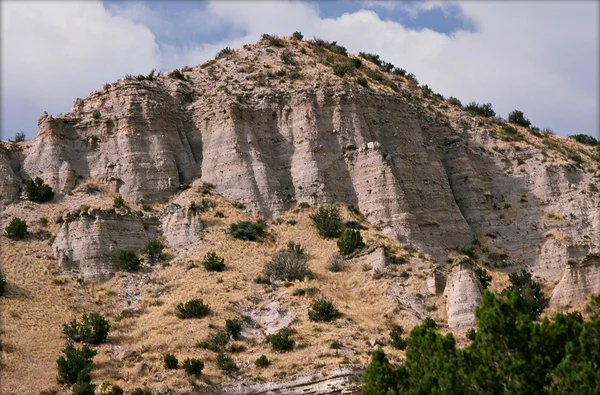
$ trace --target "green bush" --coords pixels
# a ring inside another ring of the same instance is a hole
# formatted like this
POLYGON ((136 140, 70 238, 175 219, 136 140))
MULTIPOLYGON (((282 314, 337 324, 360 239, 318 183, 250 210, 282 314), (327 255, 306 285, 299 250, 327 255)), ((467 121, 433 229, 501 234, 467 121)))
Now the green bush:
POLYGON ((72 391, 72 395, 95 395, 96 385, 91 383, 87 378, 83 378, 85 379, 79 380, 74 384, 73 385, 71 389, 72 391))
POLYGON ((218 368, 225 373, 234 373, 238 371, 239 371, 239 369, 232 358, 228 355, 223 353, 219 353, 217 356, 216 361, 218 368))
POLYGON ((295 40, 303 40, 303 36, 304 37, 302 33, 298 31, 296 31, 292 34, 292 38, 295 40))
POLYGON ((104 381, 100 388, 100 395, 124 395, 124 390, 116 384, 111 386, 110 382, 108 381, 104 381), (110 386, 110 391, 109 389, 110 386))
POLYGON ((450 96, 448 99, 448 102, 453 105, 460 107, 462 107, 462 104, 460 100, 454 97, 450 96))
POLYGON ((283 63, 283 64, 292 66, 296 65, 293 52, 288 49, 286 49, 281 53, 280 58, 283 63))
POLYGON ((185 359, 182 366, 186 373, 191 376, 195 375, 199 375, 202 371, 204 367, 204 361, 202 360, 197 359, 193 358, 188 358, 186 359, 185 359))
POLYGON ((331 238, 338 237, 341 232, 342 224, 339 211, 339 207, 336 205, 332 205, 328 206, 320 206, 315 214, 310 215, 310 218, 317 228, 319 235, 325 238, 331 238))
POLYGON ((466 338, 469 340, 474 341, 476 337, 477 333, 477 331, 473 328, 469 328, 466 333, 466 338))
POLYGON ((282 39, 275 35, 263 34, 261 37, 261 41, 264 41, 268 43, 268 45, 277 47, 281 47, 285 46, 284 42, 282 39))
POLYGON ((271 363, 269 359, 264 355, 262 355, 255 360, 255 365, 260 368, 264 368, 268 367, 271 363))
POLYGON ((407 71, 405 69, 401 68, 396 68, 393 70, 393 74, 396 75, 403 77, 406 77, 407 73, 407 71))
POLYGON ((492 280, 492 276, 490 275, 486 269, 478 266, 474 267, 474 272, 478 278, 483 289, 487 289, 492 280))
POLYGON ((533 320, 536 320, 541 314, 548 304, 548 300, 544 295, 542 285, 533 279, 532 274, 523 269, 521 272, 518 272, 509 274, 509 280, 511 285, 503 290, 502 294, 507 295, 511 290, 516 290, 521 298, 525 310, 533 320))
POLYGON ((4 272, 0 268, 0 296, 3 296, 5 293, 7 289, 7 281, 6 281, 4 272))
POLYGON ((225 47, 217 53, 216 58, 219 58, 224 57, 230 55, 234 53, 234 51, 233 49, 229 47, 225 47))
POLYGON ((202 318, 206 316, 210 313, 210 307, 204 303, 201 299, 193 299, 185 303, 181 303, 176 306, 176 314, 178 318, 185 319, 198 318, 202 318))
POLYGON ((373 63, 382 68, 383 62, 378 54, 359 52, 359 57, 360 57, 373 63))
POLYGON ((492 104, 488 103, 481 105, 475 102, 471 102, 464 108, 472 115, 478 115, 486 117, 494 117, 496 114, 494 110, 492 108, 492 104))
POLYGON ((81 324, 75 318, 68 324, 63 324, 63 333, 69 341, 78 342, 83 342, 95 345, 101 344, 106 341, 111 328, 109 322, 100 314, 96 312, 93 312, 89 314, 83 314, 81 324))
POLYGON ((118 266, 120 270, 133 272, 138 271, 143 260, 138 257, 134 252, 125 250, 121 250, 118 257, 118 266))
POLYGON ((299 288, 294 290, 293 295, 294 296, 311 296, 315 295, 321 291, 316 287, 308 287, 306 288, 299 288))
POLYGON ((511 123, 528 128, 531 126, 531 122, 527 119, 524 117, 524 113, 523 112, 518 110, 515 110, 508 114, 508 122, 511 123))
POLYGON ((85 381, 92 369, 93 359, 97 352, 89 347, 87 344, 84 344, 81 349, 76 348, 72 343, 68 343, 62 352, 65 356, 61 356, 57 359, 58 371, 57 379, 59 383, 75 384, 80 379, 79 381, 85 381))
POLYGON ((345 229, 342 235, 337 242, 338 249, 341 255, 346 255, 350 254, 359 249, 363 248, 365 245, 362 238, 360 231, 351 229, 345 229))
POLYGON ((119 208, 126 207, 125 202, 122 196, 118 195, 118 196, 114 198, 113 203, 114 208, 119 208))
POLYGON ((25 141, 26 136, 24 132, 21 131, 21 132, 16 133, 16 134, 13 140, 11 141, 16 143, 25 141))
POLYGON ((227 334, 233 338, 233 339, 237 339, 240 337, 242 330, 243 326, 243 322, 241 320, 237 319, 227 319, 225 325, 227 334))
POLYGON ((318 322, 329 322, 334 320, 341 316, 341 314, 339 311, 331 301, 325 298, 320 298, 312 303, 309 309, 308 315, 310 320, 318 322))
POLYGON ((225 270, 224 258, 219 256, 214 252, 208 252, 205 256, 202 263, 204 267, 207 271, 220 272, 225 270))
POLYGON ((185 75, 178 69, 176 69, 174 70, 168 74, 169 77, 180 80, 185 81, 186 79, 185 75))
POLYGON ((585 134, 578 134, 574 135, 569 135, 568 138, 572 139, 580 143, 592 146, 600 146, 600 141, 593 137, 585 134))
POLYGON ((25 221, 17 217, 14 217, 9 224, 5 229, 5 235, 9 238, 15 240, 22 240, 26 238, 27 232, 27 225, 25 221))
POLYGON ((238 353, 246 351, 246 346, 245 346, 241 344, 231 344, 228 350, 229 352, 234 353, 238 353))
POLYGON ((366 78, 362 77, 358 77, 356 80, 356 82, 357 84, 366 88, 368 87, 368 80, 366 78))
POLYGON ((392 324, 390 330, 390 334, 389 334, 391 342, 391 345, 395 348, 400 350, 404 350, 406 348, 407 344, 407 340, 402 337, 403 333, 403 328, 396 324, 392 324))
POLYGON ((288 281, 301 280, 310 275, 310 271, 308 269, 308 260, 300 248, 300 252, 296 247, 290 248, 289 245, 287 249, 279 251, 273 256, 271 261, 265 263, 264 268, 264 275, 272 279, 283 280, 288 281))
POLYGON ((164 257, 162 252, 166 246, 158 239, 154 239, 147 244, 141 251, 149 257, 150 263, 154 263, 160 260, 164 257))
POLYGON ((133 390, 130 395, 152 395, 152 391, 148 389, 143 389, 138 387, 133 390))
POLYGON ((48 202, 52 200, 54 196, 53 189, 48 185, 44 183, 43 179, 36 177, 34 181, 29 179, 25 181, 25 192, 28 199, 33 202, 39 203, 48 202))
POLYGON ((347 74, 353 74, 355 69, 355 67, 354 62, 349 61, 349 62, 342 63, 338 63, 332 66, 333 71, 336 76, 341 77, 342 77, 347 74))
POLYGON ((267 342, 271 344, 272 348, 276 351, 281 352, 285 352, 293 350, 296 341, 291 338, 292 331, 288 328, 283 328, 276 333, 271 335, 267 335, 267 342))
POLYGON ((166 354, 163 359, 164 365, 166 369, 177 369, 178 367, 178 359, 172 354, 166 354))
POLYGON ((360 59, 356 58, 351 58, 349 62, 353 65, 355 69, 360 69, 362 65, 362 61, 360 59))
POLYGON ((228 344, 230 336, 227 332, 222 330, 218 330, 217 332, 208 335, 206 339, 197 343, 196 347, 203 349, 207 349, 218 353, 223 351, 224 347, 228 344))
POLYGON ((504 134, 505 134, 505 138, 509 141, 520 141, 524 140, 524 136, 515 128, 509 125, 504 124, 506 125, 502 125, 501 129, 504 134))
POLYGON ((265 233, 266 227, 266 222, 259 220, 258 222, 242 221, 237 222, 230 225, 230 233, 234 238, 242 240, 255 241, 263 237, 265 233))

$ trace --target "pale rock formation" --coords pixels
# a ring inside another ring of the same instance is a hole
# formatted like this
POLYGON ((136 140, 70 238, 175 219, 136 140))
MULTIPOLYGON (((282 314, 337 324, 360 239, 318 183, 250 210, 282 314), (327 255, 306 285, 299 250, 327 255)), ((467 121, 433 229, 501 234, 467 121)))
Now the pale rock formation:
POLYGON ((17 199, 19 192, 20 183, 11 166, 10 160, 5 148, 0 144, 0 204, 9 203, 17 199))
POLYGON ((203 228, 199 213, 199 207, 195 202, 191 202, 188 206, 184 208, 177 204, 172 204, 164 208, 162 219, 162 232, 169 246, 175 248, 193 243, 199 239, 199 235, 203 228))
POLYGON ((384 249, 380 247, 376 249, 372 252, 364 256, 364 262, 371 266, 373 272, 383 272, 387 265, 387 257, 384 249))
POLYGON ((439 270, 436 268, 427 276, 426 281, 427 290, 429 294, 434 295, 441 295, 444 291, 446 281, 444 275, 441 270, 439 270))
POLYGON ((89 213, 81 215, 77 218, 67 217, 59 227, 52 248, 60 266, 66 271, 78 273, 81 277, 97 281, 109 279, 116 270, 116 259, 121 250, 137 251, 157 236, 158 222, 155 218, 146 218, 134 214, 124 215, 113 213, 104 213, 99 210, 90 210, 89 213))
POLYGON ((571 261, 566 267, 562 279, 554 289, 550 299, 550 306, 554 308, 563 308, 568 307, 570 303, 575 301, 584 300, 591 294, 600 292, 600 254, 596 253, 591 253, 579 262, 571 261))
POLYGON ((473 270, 472 265, 468 259, 463 259, 453 264, 447 279, 444 295, 446 301, 447 319, 449 328, 463 331, 469 328, 476 327, 477 323, 475 315, 475 308, 482 302, 482 291, 480 283, 473 270))

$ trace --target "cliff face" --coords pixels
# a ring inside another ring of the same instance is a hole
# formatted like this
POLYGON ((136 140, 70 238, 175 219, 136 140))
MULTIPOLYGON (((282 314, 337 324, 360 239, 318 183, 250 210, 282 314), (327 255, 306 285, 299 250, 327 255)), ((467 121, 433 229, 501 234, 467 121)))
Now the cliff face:
POLYGON ((555 308, 563 308, 568 307, 571 302, 586 299, 589 294, 600 292, 600 255, 596 254, 590 254, 584 258, 581 262, 571 262, 565 269, 562 279, 554 289, 550 299, 550 305, 555 308))
POLYGON ((481 303, 482 297, 482 290, 479 281, 475 275, 471 263, 467 260, 463 260, 455 264, 450 270, 444 292, 444 296, 446 299, 446 304, 448 327, 452 329, 464 330, 478 326, 475 314, 475 308, 481 303))

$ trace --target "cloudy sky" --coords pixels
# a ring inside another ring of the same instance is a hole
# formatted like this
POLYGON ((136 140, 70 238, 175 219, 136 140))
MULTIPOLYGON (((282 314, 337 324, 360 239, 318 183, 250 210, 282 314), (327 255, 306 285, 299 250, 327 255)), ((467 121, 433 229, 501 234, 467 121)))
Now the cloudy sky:
POLYGON ((318 37, 345 45, 353 54, 361 51, 378 53, 384 59, 415 74, 420 82, 447 96, 456 96, 464 103, 471 101, 491 102, 498 115, 505 117, 514 109, 521 109, 536 126, 550 128, 562 136, 579 133, 599 136, 599 1, 472 1, 458 2, 436 1, 352 1, 344 0, 324 2, 294 1, 90 1, 30 1, 2 0, 1 5, 1 112, 0 131, 4 140, 23 130, 29 139, 37 135, 37 118, 45 111, 54 115, 69 111, 75 98, 82 97, 127 74, 148 73, 151 69, 166 70, 199 63, 212 58, 224 46, 237 47, 258 40, 262 33, 288 35, 299 29, 306 38, 318 37))

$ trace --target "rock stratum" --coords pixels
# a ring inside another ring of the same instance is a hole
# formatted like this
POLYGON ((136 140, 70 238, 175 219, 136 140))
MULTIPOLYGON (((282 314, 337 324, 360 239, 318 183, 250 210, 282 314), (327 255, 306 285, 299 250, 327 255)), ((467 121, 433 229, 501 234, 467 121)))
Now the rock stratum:
MULTIPOLYGON (((78 278, 104 290, 105 294, 86 293, 55 278, 51 284, 67 294, 64 304, 84 311, 108 298, 106 310, 124 322, 117 325, 123 345, 103 350, 104 373, 121 383, 169 384, 184 394, 187 383, 165 378, 158 363, 168 344, 175 344, 181 353, 193 355, 191 340, 171 337, 179 330, 193 334, 208 333, 210 326, 185 328, 174 319, 172 309, 184 296, 200 293, 219 308, 215 318, 245 312, 256 324, 246 332, 255 341, 282 327, 297 326, 307 345, 315 330, 309 322, 302 327, 308 300, 291 300, 292 292, 264 292, 253 281, 267 257, 291 240, 300 241, 309 251, 319 287, 340 302, 353 319, 339 326, 345 345, 334 357, 324 336, 318 346, 328 368, 339 365, 341 355, 352 369, 362 369, 360 352, 383 344, 376 322, 399 320, 411 326, 430 315, 458 334, 476 325, 474 310, 481 300, 482 288, 467 255, 479 257, 500 285, 509 273, 526 267, 544 283, 553 308, 560 309, 600 291, 597 255, 600 251, 600 150, 571 140, 471 114, 406 77, 387 72, 364 58, 360 67, 341 73, 335 67, 356 57, 337 53, 323 43, 283 39, 280 47, 263 40, 200 65, 158 75, 126 77, 74 102, 70 112, 38 118, 39 134, 28 142, 0 143, 0 200, 3 223, 18 215, 34 225, 26 248, 2 238, 10 280, 25 288, 42 281, 22 268, 30 261, 47 275, 78 278), (363 223, 368 237, 366 251, 346 259, 350 272, 343 280, 324 268, 336 246, 318 237, 304 209, 334 202, 344 207, 344 219, 363 223), (139 277, 117 273, 116 258, 121 250, 139 251, 157 236, 167 244, 169 263, 139 277), (266 219, 273 233, 260 247, 225 236, 233 219, 266 219), (25 180, 41 177, 56 193, 53 203, 34 205, 21 196, 25 180), (224 254, 234 269, 219 276, 206 276, 197 266, 203 255, 212 249, 224 254), (127 344, 141 359, 125 366, 115 357, 127 344), (114 210, 111 199, 121 195, 127 205, 114 210), (44 225, 40 217, 55 219, 51 225, 44 225), (134 309, 133 318, 117 309, 134 309), (43 240, 48 231, 54 240, 43 240)), ((267 384, 229 383, 233 393, 318 393, 342 390, 352 375, 331 370, 323 381, 294 377, 267 384)), ((310 364, 315 372, 324 367, 314 363, 314 351, 308 344, 297 359, 282 357, 282 367, 310 364)), ((22 392, 15 374, 8 373, 7 391, 22 392)), ((250 370, 257 355, 246 355, 238 364, 250 370)), ((62 319, 73 315, 62 310, 51 317, 62 319)), ((55 362, 58 345, 45 360, 55 362)), ((29 366, 25 355, 15 366, 29 366)), ((57 341, 61 334, 51 333, 48 342, 57 341)), ((260 340, 255 347, 266 352, 260 340)))

